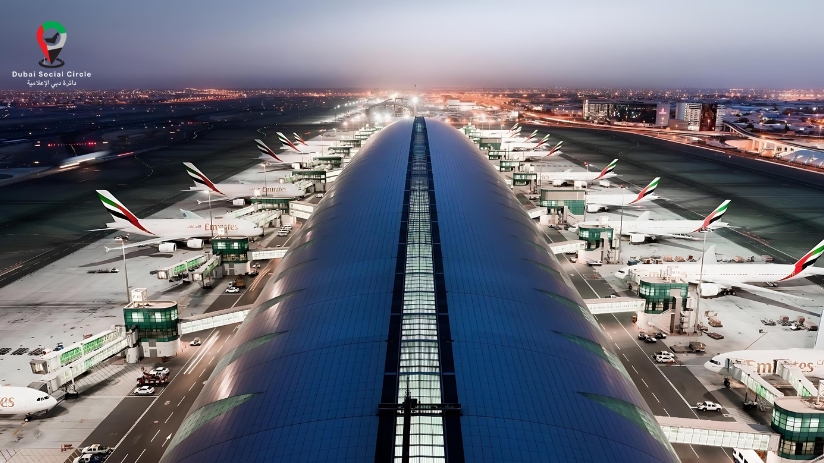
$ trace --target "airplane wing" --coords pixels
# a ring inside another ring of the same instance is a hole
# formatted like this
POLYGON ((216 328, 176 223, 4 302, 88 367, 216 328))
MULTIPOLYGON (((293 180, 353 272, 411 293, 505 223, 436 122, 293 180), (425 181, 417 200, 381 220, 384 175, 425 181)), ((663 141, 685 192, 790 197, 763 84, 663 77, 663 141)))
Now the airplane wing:
POLYGON ((684 239, 696 241, 700 240, 698 238, 687 235, 679 234, 657 233, 642 233, 649 236, 653 236, 671 238, 684 239))
MULTIPOLYGON (((784 296, 798 299, 809 300, 811 299, 807 298, 773 290, 760 286, 722 279, 714 278, 712 279, 707 279, 702 281, 706 283, 715 283, 723 286, 740 288, 752 292, 776 296, 784 296)), ((696 281, 692 283, 698 283, 696 281)))
POLYGON ((128 249, 130 248, 154 244, 159 244, 164 242, 181 241, 190 239, 193 236, 189 235, 179 235, 177 236, 167 236, 145 240, 135 242, 121 246, 111 247, 105 247, 107 253, 108 252, 114 250, 128 249))

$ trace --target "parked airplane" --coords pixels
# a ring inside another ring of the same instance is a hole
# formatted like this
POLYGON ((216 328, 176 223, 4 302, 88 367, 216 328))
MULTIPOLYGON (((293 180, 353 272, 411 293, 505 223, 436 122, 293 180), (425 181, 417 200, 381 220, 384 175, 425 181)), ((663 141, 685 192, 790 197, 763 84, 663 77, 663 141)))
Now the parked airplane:
POLYGON ((300 163, 304 161, 307 155, 314 154, 306 152, 296 151, 295 154, 282 153, 278 155, 272 150, 260 139, 254 139, 258 149, 262 154, 259 159, 266 160, 268 164, 283 164, 290 165, 294 163, 300 163))
POLYGON ((538 130, 534 130, 524 141, 525 142, 531 142, 538 132, 538 130))
POLYGON ((631 267, 623 267, 614 274, 620 279, 626 279, 631 268, 637 272, 647 272, 654 275, 663 274, 680 275, 682 279, 690 283, 701 283, 699 290, 700 296, 707 297, 715 296, 730 288, 740 288, 750 291, 783 296, 798 297, 750 284, 751 283, 770 283, 793 280, 814 275, 824 275, 824 269, 812 266, 815 262, 824 252, 824 239, 794 264, 718 264, 713 258, 715 254, 704 256, 707 261, 703 263, 703 274, 701 263, 680 263, 648 264, 631 267))
MULTIPOLYGON (((728 223, 718 221, 726 213, 730 200, 725 200, 722 204, 702 220, 686 220, 682 219, 664 220, 649 220, 650 211, 646 211, 635 220, 625 220, 619 227, 619 232, 623 235, 630 235, 630 242, 642 243, 647 238, 667 237, 674 238, 697 239, 688 234, 729 227, 728 223)), ((598 225, 601 221, 587 221, 582 225, 598 225)))
POLYGON ((566 182, 582 181, 591 182, 596 180, 600 180, 613 177, 617 174, 613 172, 619 159, 615 159, 600 172, 574 172, 570 169, 563 172, 541 172, 540 176, 542 181, 551 181, 554 185, 559 186, 566 182))
POLYGON ((757 374, 763 375, 774 374, 776 369, 776 362, 780 360, 786 360, 796 365, 806 374, 820 375, 824 374, 824 349, 797 348, 795 349, 773 350, 742 350, 718 354, 704 364, 705 368, 716 373, 722 374, 724 369, 728 370, 733 365, 737 363, 755 367, 757 374))
POLYGON ((179 219, 139 219, 122 204, 109 192, 105 190, 97 190, 97 194, 104 206, 113 217, 115 223, 107 223, 105 230, 119 230, 140 235, 152 237, 151 239, 106 249, 107 252, 114 249, 128 248, 153 244, 161 244, 169 242, 185 242, 187 247, 193 249, 201 249, 205 238, 210 238, 214 236, 233 236, 254 237, 263 235, 263 229, 248 221, 241 219, 219 217, 209 218, 196 217, 191 213, 187 214, 187 218, 179 219))
MULTIPOLYGON (((540 161, 550 156, 557 154, 561 154, 562 152, 560 149, 564 141, 559 141, 556 145, 551 148, 546 154, 542 154, 538 156, 529 156, 525 158, 525 161, 536 162, 540 161)), ((522 149, 514 151, 540 151, 537 149, 542 146, 546 146, 545 143, 548 139, 549 135, 543 138, 536 147, 522 149)))
POLYGON ((587 212, 598 212, 602 210, 609 210, 609 207, 635 206, 644 202, 650 201, 660 198, 653 194, 659 183, 661 177, 656 177, 643 189, 637 194, 624 192, 617 194, 587 193, 587 212))
POLYGON ((39 390, 27 387, 0 386, 0 415, 8 416, 25 415, 27 421, 33 416, 46 413, 57 405, 57 400, 48 394, 39 390))
POLYGON ((211 191, 211 194, 220 196, 222 199, 231 200, 241 198, 248 198, 252 196, 264 196, 276 198, 295 198, 305 195, 305 190, 292 183, 218 183, 216 184, 212 182, 198 169, 191 163, 184 162, 188 174, 195 184, 195 187, 190 187, 189 191, 211 191))
POLYGON ((277 137, 284 147, 289 149, 297 153, 301 153, 302 151, 289 140, 284 134, 280 132, 276 132, 277 137))
POLYGON ((305 146, 309 146, 308 145, 298 134, 293 132, 294 138, 295 136, 296 141, 305 146))

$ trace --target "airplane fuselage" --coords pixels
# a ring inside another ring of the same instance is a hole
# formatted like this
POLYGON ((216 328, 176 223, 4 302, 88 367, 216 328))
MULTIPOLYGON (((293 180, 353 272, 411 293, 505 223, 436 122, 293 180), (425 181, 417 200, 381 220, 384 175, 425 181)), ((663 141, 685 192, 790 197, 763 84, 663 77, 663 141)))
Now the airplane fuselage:
POLYGON ((557 180, 566 181, 585 181, 590 182, 596 180, 600 180, 615 177, 616 173, 608 173, 601 176, 600 172, 541 172, 540 175, 542 181, 553 181, 557 180))
MULTIPOLYGON (((274 183, 237 184, 221 183, 215 184, 215 188, 222 193, 225 197, 230 199, 239 198, 246 198, 258 195, 275 198, 295 198, 305 195, 305 190, 291 183, 274 183)), ((193 191, 206 191, 206 187, 198 186, 189 188, 193 191)), ((213 191, 212 196, 219 196, 220 194, 213 191)))
POLYGON ((638 272, 646 271, 648 275, 664 275, 668 274, 681 276, 685 281, 696 282, 700 280, 711 283, 714 279, 742 283, 767 283, 792 280, 814 275, 824 270, 813 267, 807 269, 794 275, 796 266, 787 264, 728 264, 706 263, 703 267, 703 274, 700 263, 671 263, 669 264, 640 264, 635 266, 622 268, 615 274, 620 278, 625 278, 629 269, 638 272))
POLYGON ((253 237, 262 235, 263 230, 251 222, 240 219, 213 218, 211 221, 207 218, 177 219, 141 219, 140 223, 147 232, 136 227, 134 225, 120 222, 116 223, 107 223, 107 227, 153 238, 163 238, 164 236, 175 237, 185 236, 189 238, 209 238, 215 236, 234 236, 253 237))
MULTIPOLYGON (((637 234, 652 236, 669 235, 685 235, 697 232, 703 227, 704 220, 644 220, 638 221, 629 219, 625 219, 622 224, 618 221, 614 222, 610 220, 609 225, 619 230, 622 235, 637 234)), ((599 221, 586 221, 583 225, 599 225, 599 221)), ((718 228, 722 228, 725 224, 719 222, 717 226, 709 226, 710 230, 718 228)))
POLYGON ((609 206, 617 207, 624 206, 633 206, 660 198, 653 194, 644 197, 636 201, 638 194, 634 193, 621 193, 617 194, 587 194, 587 203, 592 205, 609 206))
POLYGON ((757 374, 766 375, 775 373, 777 361, 788 361, 797 366, 806 374, 824 374, 824 349, 805 349, 767 350, 747 350, 730 352, 716 355, 709 361, 704 364, 705 368, 720 374, 722 369, 727 369, 736 363, 750 366, 755 368, 757 374))
POLYGON ((47 393, 34 389, 26 387, 22 387, 0 386, 0 415, 23 415, 36 414, 49 411, 57 405, 57 401, 47 393))

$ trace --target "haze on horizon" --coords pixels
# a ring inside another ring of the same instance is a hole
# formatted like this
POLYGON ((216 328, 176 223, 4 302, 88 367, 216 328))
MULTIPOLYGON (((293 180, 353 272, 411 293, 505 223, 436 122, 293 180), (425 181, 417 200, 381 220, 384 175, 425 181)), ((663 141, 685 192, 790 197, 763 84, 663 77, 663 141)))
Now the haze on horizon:
POLYGON ((11 71, 40 71, 37 61, 42 57, 34 33, 44 21, 60 21, 69 34, 61 56, 67 63, 63 70, 88 71, 94 76, 77 88, 282 87, 386 88, 437 87, 567 87, 824 88, 824 60, 816 18, 823 17, 824 1, 802 0, 785 4, 762 0, 690 0, 555 2, 532 0, 517 2, 450 2, 423 0, 415 2, 355 1, 344 2, 244 0, 231 2, 219 0, 146 0, 138 2, 35 0, 5 2, 0 37, 0 89, 26 89, 25 80, 11 79, 11 71))

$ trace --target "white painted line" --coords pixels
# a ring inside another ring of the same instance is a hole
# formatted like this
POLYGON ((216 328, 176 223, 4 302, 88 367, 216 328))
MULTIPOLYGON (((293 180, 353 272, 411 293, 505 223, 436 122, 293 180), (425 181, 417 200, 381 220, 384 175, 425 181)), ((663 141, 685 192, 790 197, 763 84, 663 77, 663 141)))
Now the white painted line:
POLYGON ((153 442, 154 438, 159 434, 160 430, 158 428, 158 430, 155 435, 154 435, 150 441, 151 442, 153 442))
MULTIPOLYGON (((691 407, 689 403, 685 398, 658 366, 653 362, 651 358, 645 355, 645 357, 656 369, 683 401, 691 410, 695 416, 695 417, 700 419, 695 411, 691 407)), ((637 347, 643 351, 640 345, 637 341, 629 332, 623 324, 622 325, 613 312, 613 316, 626 333, 629 338, 635 343, 637 347)))
POLYGON ((648 389, 649 387, 648 385, 643 378, 641 378, 641 380, 648 389))
POLYGON ((172 412, 167 418, 164 422, 164 424, 168 422, 169 418, 170 419, 174 412, 172 412))
POLYGON ((144 449, 135 461, 135 463, 137 463, 137 462, 140 458, 140 456, 141 458, 144 452, 145 454, 145 449, 144 449))
MULTIPOLYGON (((168 388, 178 377, 180 375, 176 375, 163 389, 159 395, 154 397, 153 401, 133 424, 120 440, 113 448, 118 448, 119 446, 126 438, 135 427, 151 408, 155 402, 168 388)), ((184 365, 183 368, 185 369, 187 364, 195 358, 191 357, 184 365)), ((214 332, 214 328, 209 335, 210 337, 214 332)))
POLYGON ((212 357, 209 361, 207 365, 210 365, 213 360, 214 360, 215 356, 212 356, 212 357))
POLYGON ((205 371, 206 369, 206 367, 204 367, 204 368, 198 376, 199 379, 205 371))
POLYGON ((606 333, 610 339, 614 339, 613 338, 609 332, 606 332, 606 333))
POLYGON ((628 363, 629 361, 628 357, 626 357, 626 355, 622 353, 622 354, 625 358, 627 361, 628 363))
POLYGON ((205 356, 210 348, 216 343, 220 336, 218 331, 214 336, 211 336, 201 348, 201 349, 195 357, 197 359, 189 367, 185 369, 184 374, 190 374, 195 369, 197 365, 205 356))
POLYGON ((660 403, 660 401, 655 394, 651 392, 652 396, 654 397, 656 401, 660 403))
POLYGON ((191 391, 193 387, 196 383, 193 383, 191 387, 190 385, 189 391, 191 391))
POLYGON ((179 407, 182 402, 185 398, 185 394, 183 397, 177 405, 179 407))
POLYGON ((616 342, 615 344, 616 347, 619 351, 620 349, 620 348, 616 342))
POLYGON ((128 456, 128 454, 126 454, 123 459, 122 461, 121 459, 121 463, 123 463, 128 456))
POLYGON ((663 411, 664 409, 665 414, 667 414, 667 416, 671 416, 670 415, 664 407, 663 411))
POLYGON ((636 373, 637 374, 641 375, 640 374, 637 370, 638 369, 635 369, 634 365, 631 365, 631 367, 636 373))
POLYGON ((699 458, 700 458, 694 448, 690 443, 689 445, 690 447, 698 459, 699 458))

